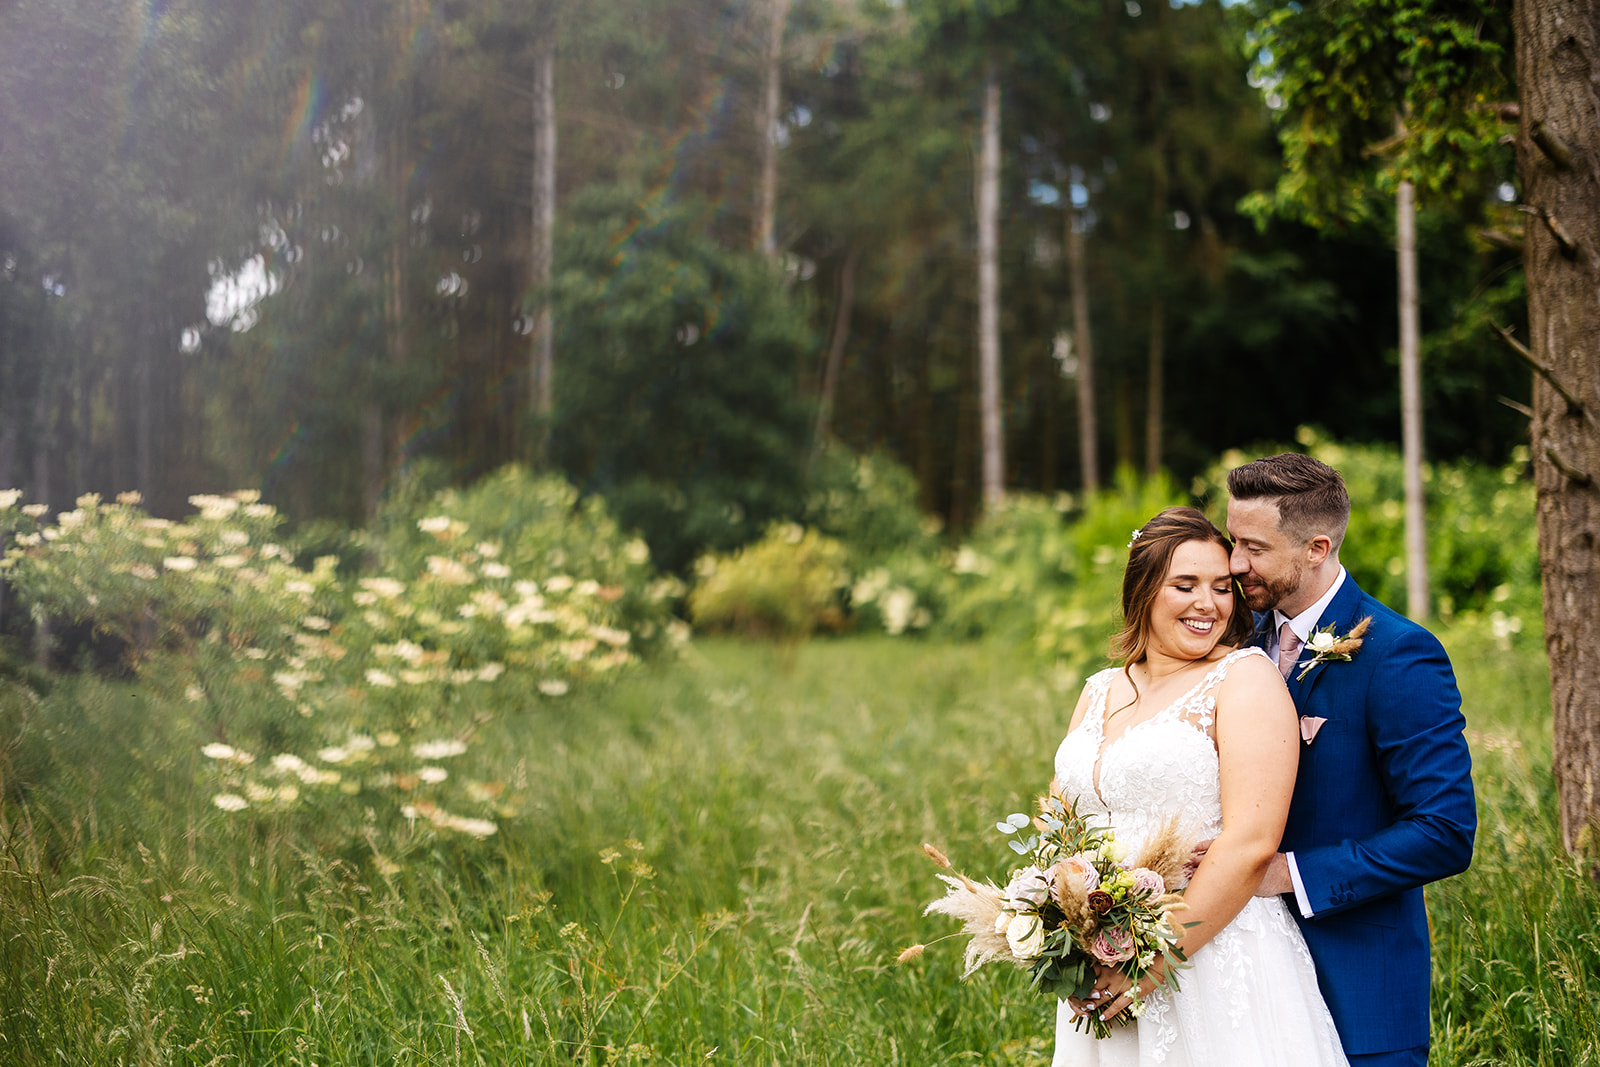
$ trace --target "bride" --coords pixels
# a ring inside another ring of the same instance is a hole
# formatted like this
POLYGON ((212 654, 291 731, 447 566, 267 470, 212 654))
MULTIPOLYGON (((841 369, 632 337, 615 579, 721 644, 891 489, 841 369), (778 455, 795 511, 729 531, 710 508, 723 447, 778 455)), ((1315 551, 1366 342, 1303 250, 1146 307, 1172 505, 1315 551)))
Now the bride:
POLYGON ((1088 1000, 1059 1002, 1054 1067, 1142 1065, 1258 1067, 1346 1064, 1331 1017, 1319 992, 1311 958, 1283 898, 1252 896, 1280 842, 1295 778, 1300 740, 1294 707, 1278 669, 1259 648, 1241 646, 1252 627, 1229 570, 1230 541, 1193 507, 1162 511, 1134 535, 1122 591, 1124 627, 1115 640, 1125 665, 1099 672, 1086 683, 1055 761, 1053 791, 1078 802, 1078 812, 1115 829, 1119 842, 1133 851, 1174 816, 1198 840, 1213 838, 1174 918, 1187 926, 1178 942, 1192 965, 1179 971, 1176 992, 1144 981, 1141 1016, 1130 1022, 1128 978, 1104 968, 1088 1000), (1072 1024, 1089 1011, 1120 1025, 1100 1040, 1072 1024))

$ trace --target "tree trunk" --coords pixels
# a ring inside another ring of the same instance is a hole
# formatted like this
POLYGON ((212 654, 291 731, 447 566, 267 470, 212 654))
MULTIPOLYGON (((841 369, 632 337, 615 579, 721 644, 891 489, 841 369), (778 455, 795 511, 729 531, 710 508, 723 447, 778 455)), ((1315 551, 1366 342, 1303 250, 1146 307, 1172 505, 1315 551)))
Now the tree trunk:
POLYGON ((840 271, 835 316, 821 384, 811 452, 812 462, 823 451, 831 432, 831 421, 842 361, 849 334, 855 287, 855 277, 860 251, 859 245, 850 245, 840 271))
POLYGON ((1590 862, 1592 872, 1600 875, 1600 612, 1600 444, 1600 111, 1592 78, 1600 62, 1600 2, 1594 0, 1517 0, 1514 9, 1521 119, 1516 151, 1524 201, 1531 210, 1524 250, 1532 357, 1545 372, 1534 379, 1532 438, 1545 627, 1554 720, 1554 767, 1564 845, 1590 862))
POLYGON ((530 251, 530 287, 535 291, 530 375, 531 407, 541 426, 537 451, 542 455, 544 448, 544 429, 553 406, 553 322, 545 289, 549 283, 553 266, 556 188, 556 124, 554 71, 555 67, 555 35, 553 26, 547 26, 535 49, 533 84, 534 162, 532 184, 532 247, 530 251))
POLYGON ((1073 347, 1077 356, 1077 389, 1081 483, 1083 493, 1090 496, 1099 490, 1098 474, 1097 427, 1094 381, 1094 362, 1090 322, 1084 247, 1084 222, 1077 211, 1068 209, 1066 235, 1067 255, 1072 295, 1074 330, 1073 347))
POLYGON ((978 191, 979 363, 981 423, 982 489, 985 508, 998 504, 1004 493, 1003 474, 1004 468, 1001 399, 998 242, 1000 162, 1000 93, 997 62, 991 58, 986 67, 983 97, 981 146, 978 191))
POLYGON ((753 249, 771 257, 775 252, 775 218, 778 182, 778 149, 777 134, 781 102, 781 75, 784 32, 791 0, 769 0, 771 20, 764 55, 764 93, 757 115, 758 148, 761 165, 756 208, 753 224, 753 249))
POLYGON ((1414 620, 1424 621, 1429 615, 1429 600, 1422 474, 1423 454, 1419 310, 1417 276, 1414 188, 1409 180, 1401 181, 1397 195, 1397 210, 1401 391, 1407 571, 1407 615, 1414 620))
POLYGON ((1150 330, 1148 356, 1146 429, 1146 473, 1153 478, 1161 470, 1163 443, 1162 438, 1164 383, 1164 297, 1157 296, 1152 302, 1150 313, 1150 330))

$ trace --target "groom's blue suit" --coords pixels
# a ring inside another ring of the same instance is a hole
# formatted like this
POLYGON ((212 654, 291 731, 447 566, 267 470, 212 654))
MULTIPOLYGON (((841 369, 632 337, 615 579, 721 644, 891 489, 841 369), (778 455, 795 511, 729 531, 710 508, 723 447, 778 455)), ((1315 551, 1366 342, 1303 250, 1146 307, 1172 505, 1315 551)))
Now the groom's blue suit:
MULTIPOLYGON (((1344 636, 1365 616, 1373 621, 1351 662, 1332 661, 1291 671, 1287 685, 1300 716, 1326 719, 1310 743, 1302 744, 1299 770, 1281 849, 1292 854, 1313 915, 1300 921, 1323 991, 1348 1056, 1370 1055, 1429 1044, 1430 948, 1422 885, 1468 868, 1476 827, 1476 810, 1459 696, 1449 659, 1435 636, 1362 592, 1348 576, 1317 624, 1344 636)), ((1272 612, 1258 619, 1257 641, 1269 644, 1272 612)))

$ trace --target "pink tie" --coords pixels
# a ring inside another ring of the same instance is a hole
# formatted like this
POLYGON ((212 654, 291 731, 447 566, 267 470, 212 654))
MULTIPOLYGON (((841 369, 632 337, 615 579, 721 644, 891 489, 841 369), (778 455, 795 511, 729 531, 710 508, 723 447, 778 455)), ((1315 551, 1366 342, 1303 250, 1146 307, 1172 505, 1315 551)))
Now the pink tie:
POLYGON ((1280 627, 1279 638, 1280 645, 1278 663, 1281 674, 1287 680, 1293 670, 1298 652, 1302 642, 1291 628, 1290 623, 1286 621, 1280 627))

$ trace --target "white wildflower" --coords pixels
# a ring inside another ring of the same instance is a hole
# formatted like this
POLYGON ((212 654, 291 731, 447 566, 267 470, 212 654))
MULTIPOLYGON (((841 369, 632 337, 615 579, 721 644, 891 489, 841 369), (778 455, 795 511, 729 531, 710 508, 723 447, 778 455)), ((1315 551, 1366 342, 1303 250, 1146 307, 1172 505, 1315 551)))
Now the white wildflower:
POLYGON ((35 518, 45 515, 49 510, 47 505, 41 504, 24 505, 20 510, 25 515, 35 518))
POLYGON ((557 679, 545 679, 536 684, 541 693, 552 697, 565 695, 570 689, 567 682, 557 679))
POLYGON ((365 673, 365 680, 372 685, 382 687, 392 687, 396 685, 396 679, 385 672, 374 669, 368 669, 365 673))
POLYGON ((320 631, 326 631, 331 628, 331 624, 329 620, 320 616, 306 616, 301 621, 303 626, 309 629, 320 631))
POLYGON ((209 758, 221 761, 230 761, 234 759, 238 751, 231 746, 220 743, 212 743, 204 746, 201 750, 203 755, 209 758))
POLYGON ((419 743, 412 747, 412 753, 422 760, 435 760, 461 754, 467 751, 466 743, 458 739, 451 738, 419 743))
POLYGON ((504 564, 497 562, 488 562, 482 568, 482 572, 485 577, 495 579, 502 579, 510 576, 512 570, 504 564))
POLYGON ((439 581, 451 585, 462 585, 471 584, 475 579, 471 571, 458 561, 440 556, 428 556, 427 561, 427 571, 439 581))
POLYGON ((194 558, 185 556, 163 558, 163 565, 166 569, 179 572, 186 572, 195 570, 198 564, 194 558))
POLYGON ((434 534, 443 533, 449 529, 452 521, 448 516, 431 516, 418 520, 417 527, 423 532, 434 534))
POLYGON ((492 682, 502 675, 506 669, 503 664, 496 662, 492 662, 480 668, 477 674, 478 680, 486 682, 492 682))
POLYGON ((399 596, 405 591, 405 584, 393 578, 384 577, 362 578, 359 583, 363 588, 389 600, 399 596))
POLYGON ((16 505, 23 495, 22 491, 18 489, 10 489, 6 490, 0 490, 0 510, 6 510, 16 505))
POLYGON ((442 767, 432 766, 425 766, 419 770, 418 776, 423 783, 430 784, 437 784, 446 780, 449 776, 448 771, 442 767))
POLYGON ((222 793, 213 796, 213 804, 224 811, 232 812, 242 810, 248 806, 248 801, 243 797, 236 794, 222 793))

